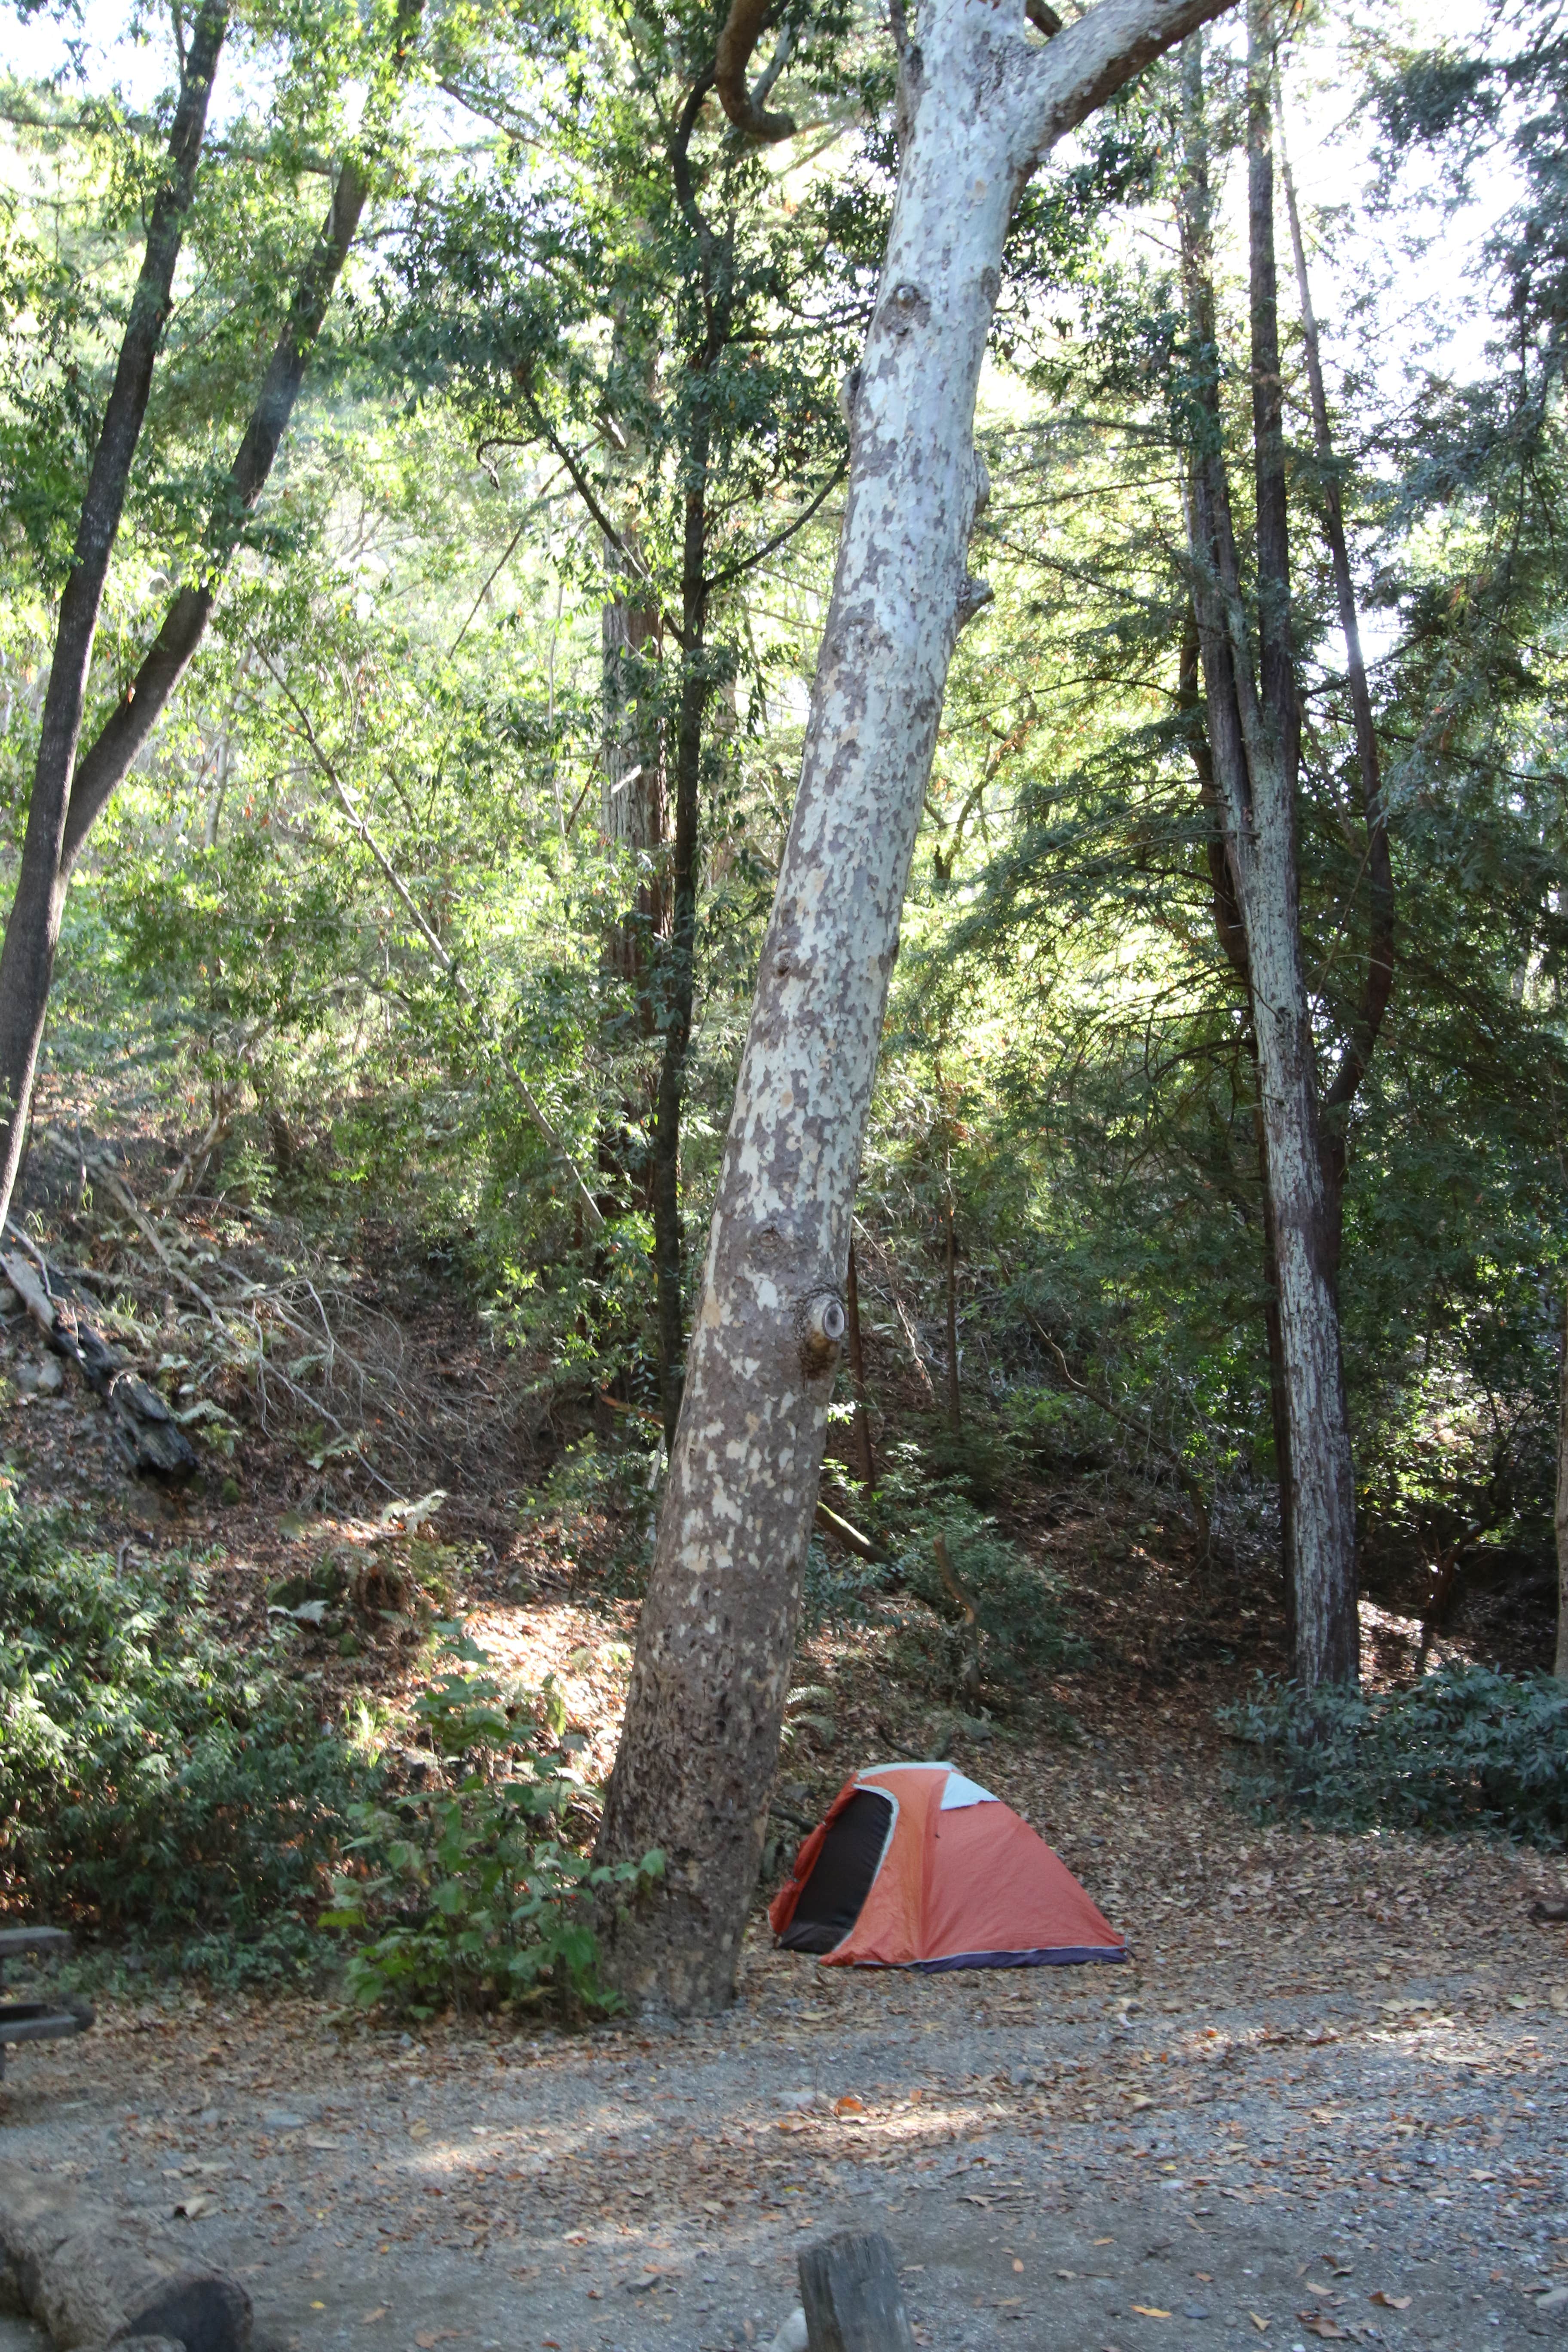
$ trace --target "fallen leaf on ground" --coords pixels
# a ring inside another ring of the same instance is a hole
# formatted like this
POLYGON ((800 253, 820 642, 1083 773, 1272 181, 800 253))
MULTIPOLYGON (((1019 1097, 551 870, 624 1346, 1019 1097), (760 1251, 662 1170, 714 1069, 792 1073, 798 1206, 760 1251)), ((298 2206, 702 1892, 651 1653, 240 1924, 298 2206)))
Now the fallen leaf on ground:
POLYGON ((1173 2315, 1171 2311, 1158 2307, 1141 2305, 1133 2303, 1129 2308, 1141 2315, 1162 2319, 1168 2319, 1173 2315))
POLYGON ((846 2095, 833 2102, 833 2112, 838 2116, 859 2115, 867 2112, 864 2103, 853 2095, 846 2095))
POLYGON ((427 2121, 420 2120, 410 2126, 409 2132, 410 2138, 418 2140, 428 2137, 431 2128, 427 2121))
POLYGON ((388 2307, 382 2305, 362 2315, 361 2325, 368 2325, 375 2323, 387 2316, 388 2307))
POLYGON ((173 2210, 174 2217, 195 2219, 211 2207, 214 2200, 208 2194, 197 2193, 190 2196, 176 2204, 173 2210))
POLYGON ((1249 2309, 1248 2316, 1255 2327, 1260 2332, 1266 2332, 1269 2324, 1268 2319, 1249 2309))
POLYGON ((1389 2309, 1403 2310, 1409 2307, 1412 2298, 1408 2295, 1395 2295, 1380 2289, 1371 2293, 1370 2299, 1373 2304, 1389 2309))

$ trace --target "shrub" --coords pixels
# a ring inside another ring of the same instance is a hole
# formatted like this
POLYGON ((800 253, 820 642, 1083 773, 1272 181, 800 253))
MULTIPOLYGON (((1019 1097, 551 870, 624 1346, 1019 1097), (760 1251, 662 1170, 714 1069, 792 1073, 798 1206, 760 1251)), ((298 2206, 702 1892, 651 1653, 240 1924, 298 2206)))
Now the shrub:
POLYGON ((868 1599, 885 1589, 894 1572, 890 1563, 867 1561, 853 1556, 833 1558, 815 1536, 809 1543, 803 1580, 803 1633, 807 1636, 832 1626, 864 1623, 869 1616, 868 1599))
POLYGON ((0 1847, 29 1907, 84 1915, 113 1932, 134 1928, 163 1940, 199 1934, 210 1956, 216 1937, 266 1942, 265 1969, 277 1966, 314 1909, 339 1847, 346 1807, 374 1786, 377 1769, 367 1749, 319 1724, 306 1687, 286 1675, 279 1654, 247 1660, 230 1650, 208 1629, 205 1570, 188 1559, 123 1562, 76 1549, 68 1515, 26 1507, 0 1487, 0 1847))
POLYGON ((942 1698, 973 1700, 983 1688, 1000 1695, 1082 1656, 1082 1649, 1063 1625, 1056 1580, 996 1532, 996 1525, 951 1484, 928 1484, 917 1448, 894 1448, 875 1502, 875 1517, 886 1530, 895 1556, 888 1577, 924 1607, 905 1614, 897 1653, 903 1669, 942 1698))
POLYGON ((1292 1686, 1261 1684, 1255 1697, 1221 1712, 1220 1722, 1236 1738, 1258 1750, 1258 1767, 1240 1777, 1243 1794, 1264 1810, 1291 1807, 1351 1825, 1379 1823, 1421 1830, 1490 1829, 1543 1844, 1561 1845, 1568 1832, 1568 1688, 1544 1675, 1516 1680, 1483 1667, 1447 1665, 1407 1688, 1373 1695, 1352 1690, 1319 1691, 1309 1700, 1292 1686))
POLYGON ((356 1872, 339 1877, 334 1907, 323 1920, 357 1941, 346 1974, 355 2004, 426 2017, 447 2006, 517 2008, 552 1994, 564 2013, 578 2006, 605 2010, 619 2004, 598 1982, 593 1903, 611 1885, 633 1891, 662 1872, 663 1855, 655 1850, 638 1863, 606 1868, 563 1834, 562 1816, 585 1798, 581 1776, 540 1750, 545 1738, 561 1742, 565 1711, 551 1677, 539 1692, 503 1686, 480 1647, 447 1628, 448 1668, 422 1695, 414 1710, 430 1742, 433 1785, 391 1801, 354 1807, 356 1872))

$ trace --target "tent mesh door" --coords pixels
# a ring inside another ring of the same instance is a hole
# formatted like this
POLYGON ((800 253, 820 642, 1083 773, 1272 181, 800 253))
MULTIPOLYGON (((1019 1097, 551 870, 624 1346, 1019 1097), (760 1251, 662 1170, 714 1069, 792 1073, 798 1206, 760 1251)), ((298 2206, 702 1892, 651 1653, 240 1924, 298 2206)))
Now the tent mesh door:
POLYGON ((864 1790, 856 1791, 831 1827, 789 1924, 779 1939, 783 1948, 820 1955, 830 1953, 853 1929, 878 1873, 894 1809, 890 1800, 876 1791, 864 1790))

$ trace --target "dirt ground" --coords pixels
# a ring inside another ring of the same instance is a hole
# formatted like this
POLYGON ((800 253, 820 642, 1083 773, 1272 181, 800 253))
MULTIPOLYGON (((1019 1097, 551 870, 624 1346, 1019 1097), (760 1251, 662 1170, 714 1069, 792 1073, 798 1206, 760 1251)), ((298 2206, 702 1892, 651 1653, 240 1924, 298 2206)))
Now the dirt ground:
MULTIPOLYGON (((1125 1967, 910 1977, 833 1971, 751 1942, 740 2002, 720 2021, 519 2036, 457 2021, 412 2038, 335 2022, 328 2004, 219 2001, 166 1988, 140 2004, 110 2003, 91 2036, 17 2054, 0 2091, 0 2147, 169 2226, 247 2278, 265 2338, 286 2351, 604 2352, 765 2345, 794 2305, 800 2247, 839 2227, 883 2228, 898 2251, 918 2341, 958 2351, 1100 2352, 1348 2341, 1455 2352, 1550 2338, 1568 2326, 1568 1958, 1563 1927, 1529 1925, 1527 1904, 1556 1880, 1537 1855, 1492 1847, 1257 1828, 1213 1799, 1204 1757, 1150 1744, 1064 1756, 1048 1787, 1065 1852, 1132 1943, 1125 1967), (1151 1848, 1145 1786, 1180 1781, 1151 1848)), ((996 1751, 963 1761, 1028 1810, 1029 1783, 996 1751)))

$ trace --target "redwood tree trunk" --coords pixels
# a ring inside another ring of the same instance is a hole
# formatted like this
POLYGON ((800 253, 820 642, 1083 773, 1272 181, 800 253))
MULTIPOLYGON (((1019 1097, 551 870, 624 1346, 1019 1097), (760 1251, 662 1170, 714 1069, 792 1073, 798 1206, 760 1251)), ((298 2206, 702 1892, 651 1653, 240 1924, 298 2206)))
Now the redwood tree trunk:
POLYGON ((190 34, 164 167, 152 208, 145 249, 82 505, 70 569, 62 594, 16 891, 0 956, 0 1114, 7 1121, 0 1154, 0 1219, 6 1213, 18 1169, 63 909, 62 852, 91 657, 106 578, 151 390, 154 362, 171 305, 172 283, 195 187, 214 76, 227 26, 227 0, 205 0, 190 34))
POLYGON ((654 943, 668 929, 668 817, 661 725, 658 714, 656 677, 661 653, 658 614, 630 583, 624 560, 611 550, 606 556, 621 591, 607 601, 602 615, 602 663, 605 726, 605 781, 601 799, 601 830, 608 845, 624 853, 636 879, 630 908, 612 927, 606 944, 606 961, 633 991, 644 1033, 653 1026, 653 1006, 647 985, 654 943))
POLYGON ((1555 1501, 1555 1541, 1559 1584, 1559 1604, 1554 1672, 1556 1679, 1568 1684, 1568 1289, 1564 1289, 1563 1346, 1560 1370, 1560 1418, 1555 1501))
POLYGON ((846 516, 808 723, 801 782, 781 869, 720 1178, 677 1443, 599 1852, 605 1861, 663 1848, 667 1874, 636 1911, 605 1918, 607 1970, 628 1996, 688 2011, 715 2009, 733 1996, 743 1925, 759 1866, 833 1381, 847 1324, 842 1296, 856 1180, 907 880, 954 641, 986 593, 967 573, 966 550, 985 483, 972 441, 975 391, 999 287, 1004 238, 1021 188, 1057 140, 1154 57, 1219 9, 1218 0, 1104 0, 1042 50, 1016 16, 980 0, 933 0, 901 62, 907 134, 881 285, 862 361, 848 387, 852 454, 846 516))
MULTIPOLYGON (((653 1133, 653 1211, 661 1402, 667 1449, 673 1454, 685 1380, 684 1258, 680 1202, 680 1129, 694 998, 697 900, 697 866, 703 722, 711 688, 702 639, 706 596, 700 572, 689 574, 698 584, 687 601, 688 646, 684 655, 677 727, 670 933, 658 973, 656 1008, 663 1040, 653 1133)), ((701 492, 697 492, 689 507, 689 534, 694 537, 699 565, 704 539, 701 492)))
POLYGON ((1318 327, 1311 301, 1305 244, 1289 163, 1282 173, 1293 249, 1325 533, 1330 550, 1346 660, 1366 842, 1365 870, 1369 898, 1366 950, 1360 1000, 1337 1072, 1323 1098, 1323 1136, 1330 1181, 1331 1245, 1336 1269, 1340 1259, 1350 1110, 1370 1063, 1390 1002, 1394 982, 1395 903, 1390 843, 1381 792, 1380 755, 1363 647, 1322 370, 1318 327))
MULTIPOLYGON (((1279 1335, 1289 1427, 1289 1571, 1293 1604, 1292 1675, 1303 1689, 1355 1679, 1359 1666, 1353 1477, 1342 1370, 1327 1171, 1321 1146, 1311 1018, 1302 957, 1293 765, 1280 678, 1256 679, 1226 478, 1215 332, 1201 47, 1193 40, 1187 62, 1187 152, 1181 232, 1198 382, 1190 497, 1194 592, 1205 682, 1209 738, 1229 869, 1246 937, 1258 1056, 1260 1108, 1277 1265, 1279 1335)), ((1289 644, 1289 549, 1259 525, 1259 651, 1289 644)), ((1254 386, 1269 370, 1268 322, 1258 314, 1271 302, 1272 258, 1254 268, 1254 386)), ((1276 498, 1267 383, 1254 418, 1261 498, 1276 498)), ((1272 218, 1249 204, 1251 236, 1272 237, 1272 218)), ((1255 72, 1264 0, 1251 0, 1255 72)), ((1269 529, 1282 530, 1282 508, 1269 529)))

